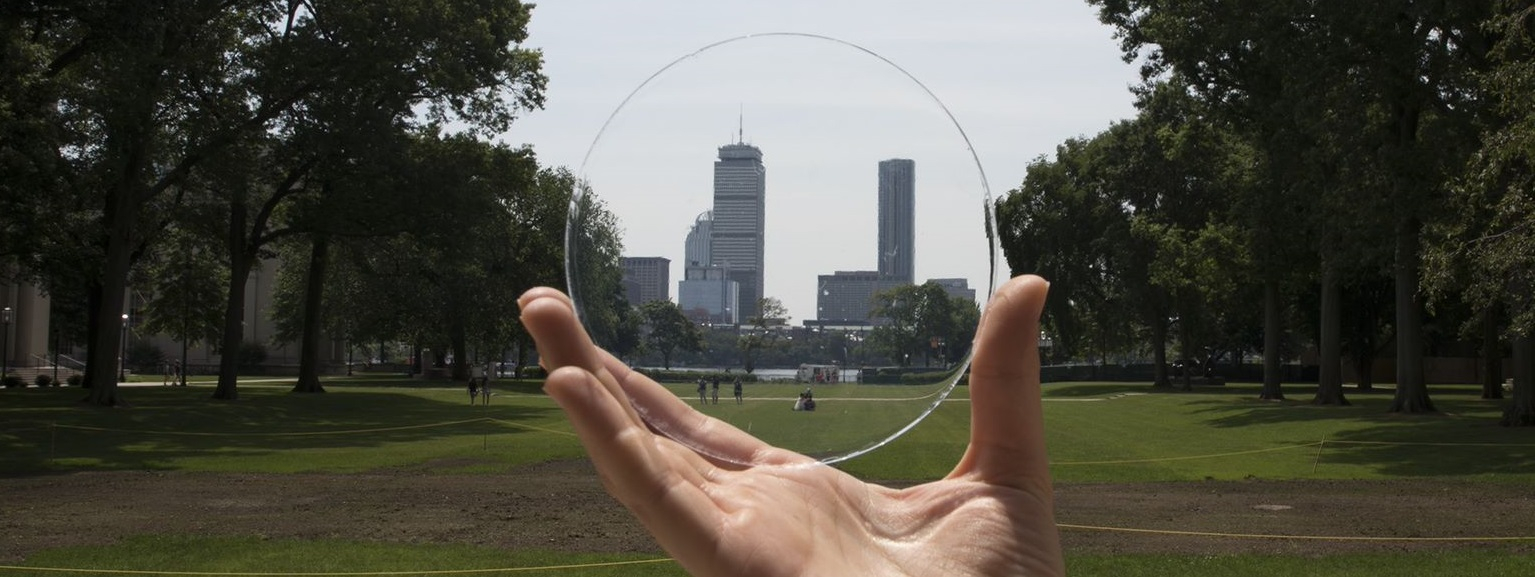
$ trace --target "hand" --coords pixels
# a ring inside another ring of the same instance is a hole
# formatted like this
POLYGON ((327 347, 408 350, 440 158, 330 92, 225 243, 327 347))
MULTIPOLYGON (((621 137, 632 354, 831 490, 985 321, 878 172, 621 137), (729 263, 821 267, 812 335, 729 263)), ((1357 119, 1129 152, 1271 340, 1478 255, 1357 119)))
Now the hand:
POLYGON ((1064 575, 1045 448, 1039 387, 1038 321, 1049 285, 1043 279, 1026 275, 1006 283, 992 299, 978 329, 970 378, 972 428, 969 447, 955 469, 942 480, 901 490, 865 483, 808 457, 768 445, 735 428, 693 410, 687 403, 594 345, 580 325, 567 297, 553 289, 533 289, 519 298, 523 322, 533 336, 549 374, 544 389, 567 413, 610 493, 632 511, 666 551, 693 575, 776 576, 834 575, 1045 576, 1064 575), (644 406, 650 418, 685 424, 711 443, 707 453, 727 457, 716 461, 651 431, 633 407, 644 406))

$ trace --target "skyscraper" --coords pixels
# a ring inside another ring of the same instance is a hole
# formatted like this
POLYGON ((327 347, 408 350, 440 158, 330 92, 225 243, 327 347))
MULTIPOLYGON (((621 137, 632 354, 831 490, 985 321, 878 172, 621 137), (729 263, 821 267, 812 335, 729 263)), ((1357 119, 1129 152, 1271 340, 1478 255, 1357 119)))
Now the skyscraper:
POLYGON ((706 211, 698 216, 686 237, 683 263, 685 268, 710 266, 711 262, 711 252, 713 211, 706 211))
POLYGON ((738 283, 730 278, 728 269, 710 264, 713 223, 713 211, 700 213, 685 239, 683 280, 679 281, 679 305, 690 319, 700 323, 730 325, 738 324, 738 283))
POLYGON ((670 300, 669 266, 671 261, 663 257, 622 257, 621 262, 627 297, 631 304, 637 305, 656 300, 670 300))
POLYGON ((720 146, 714 168, 713 217, 711 231, 710 264, 727 270, 729 279, 738 282, 740 311, 737 316, 743 321, 757 315, 758 302, 763 296, 764 275, 765 191, 765 170, 760 149, 742 142, 720 146))
POLYGON ((914 279, 914 242, 915 184, 914 161, 909 159, 890 159, 878 163, 878 251, 877 270, 881 276, 911 284, 914 279))

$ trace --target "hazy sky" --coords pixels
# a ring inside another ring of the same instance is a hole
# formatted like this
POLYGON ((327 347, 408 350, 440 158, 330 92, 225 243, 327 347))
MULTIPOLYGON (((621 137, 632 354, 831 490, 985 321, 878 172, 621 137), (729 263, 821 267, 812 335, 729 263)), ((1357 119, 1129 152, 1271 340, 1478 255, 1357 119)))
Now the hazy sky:
POLYGON ((983 167, 992 196, 999 197, 1021 184, 1027 163, 1072 137, 1093 135, 1134 113, 1128 88, 1137 81, 1135 67, 1122 62, 1110 31, 1084 2, 1072 0, 911 2, 906 0, 836 1, 777 0, 772 2, 567 0, 540 2, 534 10, 527 46, 543 49, 549 82, 546 107, 519 120, 504 141, 533 145, 543 163, 579 169, 604 123, 626 97, 662 67, 709 44, 745 35, 787 31, 829 37, 860 46, 901 67, 836 42, 796 36, 756 37, 708 49, 658 75, 613 119, 585 167, 597 193, 621 219, 628 256, 664 256, 673 260, 671 296, 681 275, 683 239, 695 216, 710 208, 715 148, 741 137, 762 149, 767 170, 766 294, 784 300, 795 323, 815 317, 815 274, 876 268, 877 161, 894 157, 915 159, 917 179, 917 278, 965 277, 985 297, 988 281, 980 220, 982 187, 969 150, 944 111, 899 69, 924 84, 962 127, 983 167))

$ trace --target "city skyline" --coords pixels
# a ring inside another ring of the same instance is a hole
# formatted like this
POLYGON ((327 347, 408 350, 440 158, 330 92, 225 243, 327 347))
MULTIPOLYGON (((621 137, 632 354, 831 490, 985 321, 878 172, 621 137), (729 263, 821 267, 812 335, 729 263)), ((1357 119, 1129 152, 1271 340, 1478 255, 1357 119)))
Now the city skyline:
POLYGON ((981 199, 1017 186, 1028 163, 1069 138, 1099 132, 1115 119, 1133 116, 1133 96, 1124 89, 1135 80, 1135 69, 1120 62, 1112 37, 1085 7, 961 5, 919 25, 924 35, 891 34, 902 25, 889 12, 813 22, 809 31, 855 42, 898 64, 930 90, 876 57, 836 43, 799 38, 763 37, 700 49, 739 34, 776 29, 804 29, 804 19, 779 19, 793 11, 781 5, 724 8, 662 3, 657 12, 625 10, 625 19, 684 14, 698 23, 663 39, 635 37, 627 27, 596 40, 570 32, 605 25, 610 15, 554 4, 540 6, 529 42, 546 49, 552 86, 548 108, 530 112, 506 138, 509 143, 533 143, 542 162, 568 166, 586 178, 620 223, 626 254, 671 256, 674 280, 684 276, 677 240, 711 202, 711 158, 720 143, 740 140, 763 149, 773 172, 765 214, 764 294, 781 298, 795 320, 816 318, 813 277, 830 271, 874 268, 876 163, 889 158, 913 158, 922 164, 923 197, 915 202, 918 253, 952 258, 916 258, 914 279, 968 277, 983 301, 992 282, 981 199), (987 23, 1007 22, 1008 34, 993 34, 987 23), (987 176, 979 172, 972 151, 986 161, 987 176), (955 45, 943 35, 962 30, 955 45), (1063 53, 1043 60, 1029 55, 1063 53))

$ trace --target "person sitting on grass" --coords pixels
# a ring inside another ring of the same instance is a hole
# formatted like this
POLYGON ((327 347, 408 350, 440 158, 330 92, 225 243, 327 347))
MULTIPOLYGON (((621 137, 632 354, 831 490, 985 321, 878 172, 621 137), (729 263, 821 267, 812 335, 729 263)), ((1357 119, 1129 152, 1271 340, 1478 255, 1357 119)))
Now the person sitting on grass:
POLYGON ((809 457, 770 445, 722 421, 704 415, 591 342, 567 297, 553 288, 534 288, 520 297, 521 320, 536 342, 548 375, 543 388, 565 412, 607 490, 639 519, 660 545, 691 575, 748 577, 792 575, 925 576, 1062 576, 1064 569, 1045 443, 1038 352, 1039 319, 1049 285, 1039 277, 1023 276, 1003 284, 990 299, 976 333, 969 381, 971 421, 969 445, 952 472, 942 480, 897 490, 866 482, 809 457), (655 431, 646 422, 686 423, 708 431, 707 447, 693 448, 655 431))

